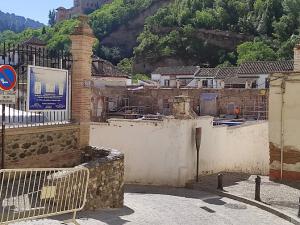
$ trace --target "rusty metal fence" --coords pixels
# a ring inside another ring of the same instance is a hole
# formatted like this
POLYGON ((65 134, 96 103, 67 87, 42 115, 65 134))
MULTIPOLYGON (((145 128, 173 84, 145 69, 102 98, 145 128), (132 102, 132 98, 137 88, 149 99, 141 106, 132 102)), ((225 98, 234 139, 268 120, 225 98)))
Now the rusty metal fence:
POLYGON ((8 169, 0 171, 1 182, 0 191, 0 213, 0 224, 9 224, 9 223, 42 218, 64 214, 73 213, 73 218, 69 221, 76 224, 76 213, 84 208, 86 197, 89 178, 89 170, 85 168, 73 168, 71 169, 8 169))

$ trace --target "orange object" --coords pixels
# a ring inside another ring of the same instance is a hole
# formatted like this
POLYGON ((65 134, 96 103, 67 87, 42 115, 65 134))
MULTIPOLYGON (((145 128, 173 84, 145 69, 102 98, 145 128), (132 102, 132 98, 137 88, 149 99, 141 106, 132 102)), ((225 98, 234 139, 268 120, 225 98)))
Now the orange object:
POLYGON ((236 107, 234 111, 235 116, 236 115, 239 115, 240 113, 240 108, 238 107, 236 107))

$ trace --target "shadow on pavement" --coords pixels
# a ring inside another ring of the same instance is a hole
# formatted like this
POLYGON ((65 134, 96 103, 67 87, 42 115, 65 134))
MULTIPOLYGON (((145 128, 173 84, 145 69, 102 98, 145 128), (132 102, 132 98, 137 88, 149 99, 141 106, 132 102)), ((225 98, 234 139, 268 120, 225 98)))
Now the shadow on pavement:
POLYGON ((225 203, 222 199, 221 201, 222 197, 216 197, 214 198, 204 199, 203 201, 207 203, 212 205, 216 205, 221 206, 226 204, 226 201, 225 203))
POLYGON ((201 191, 193 190, 182 188, 164 187, 149 186, 131 185, 126 185, 125 187, 125 191, 126 193, 139 194, 154 194, 167 195, 181 197, 198 199, 202 199, 214 197, 215 195, 201 191))
MULTIPOLYGON (((84 222, 86 220, 96 220, 105 224, 112 225, 122 225, 132 221, 125 220, 120 217, 125 216, 133 214, 134 212, 135 211, 130 208, 125 206, 123 208, 119 209, 108 209, 92 211, 84 212, 85 211, 79 212, 78 211, 77 215, 76 219, 84 222)), ((58 221, 62 224, 66 224, 62 222, 72 218, 72 214, 65 214, 67 215, 56 216, 48 218, 52 220, 58 221)))
POLYGON ((78 218, 80 218, 80 220, 94 219, 102 222, 109 225, 122 225, 127 223, 130 222, 130 221, 122 219, 121 217, 124 216, 133 214, 134 212, 135 211, 130 208, 125 206, 123 208, 119 209, 108 209, 99 211, 89 212, 82 212, 78 214, 78 218))
POLYGON ((218 179, 218 174, 223 174, 223 186, 226 187, 237 185, 239 182, 243 181, 247 181, 250 177, 251 175, 243 173, 235 173, 221 172, 221 173, 204 176, 199 177, 199 181, 197 185, 200 187, 215 189, 216 190, 217 189, 218 179))

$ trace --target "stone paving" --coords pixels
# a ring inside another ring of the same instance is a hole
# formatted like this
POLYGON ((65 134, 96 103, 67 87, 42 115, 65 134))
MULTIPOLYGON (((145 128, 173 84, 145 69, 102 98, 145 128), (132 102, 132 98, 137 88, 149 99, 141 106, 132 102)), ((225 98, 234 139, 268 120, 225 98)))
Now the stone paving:
MULTIPOLYGON (((261 198, 262 202, 263 202, 292 215, 297 216, 298 213, 300 193, 300 183, 278 183, 270 181, 268 176, 262 176, 261 191, 261 198)), ((237 173, 224 173, 224 179, 223 177, 224 186, 224 190, 229 193, 237 195, 251 199, 255 199, 255 180, 256 176, 252 175, 237 173)), ((199 189, 203 188, 207 189, 216 190, 217 184, 217 175, 211 175, 211 176, 200 177, 200 182, 196 185, 199 189)))
MULTIPOLYGON (((126 188, 125 201, 125 207, 117 210, 107 210, 92 212, 87 212, 79 213, 78 218, 79 225, 121 225, 125 224, 142 225, 220 225, 286 225, 291 224, 283 219, 252 206, 247 205, 227 198, 223 198, 215 195, 200 191, 185 189, 152 187, 130 186, 126 188)), ((62 224, 62 221, 68 217, 60 217, 41 220, 18 223, 14 225, 57 225, 62 224)))

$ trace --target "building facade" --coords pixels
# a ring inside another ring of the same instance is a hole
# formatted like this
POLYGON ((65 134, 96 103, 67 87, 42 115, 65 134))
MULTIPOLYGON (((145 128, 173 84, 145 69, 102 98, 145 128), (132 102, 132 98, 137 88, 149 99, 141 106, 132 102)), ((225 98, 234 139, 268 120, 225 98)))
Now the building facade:
POLYGON ((88 14, 101 7, 105 4, 107 3, 111 3, 113 1, 111 0, 74 0, 73 5, 73 7, 69 9, 63 8, 65 7, 60 7, 55 10, 57 10, 56 15, 56 22, 59 22, 68 19, 72 18, 81 14, 88 14))

